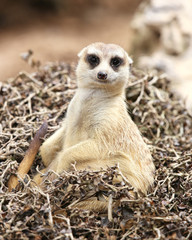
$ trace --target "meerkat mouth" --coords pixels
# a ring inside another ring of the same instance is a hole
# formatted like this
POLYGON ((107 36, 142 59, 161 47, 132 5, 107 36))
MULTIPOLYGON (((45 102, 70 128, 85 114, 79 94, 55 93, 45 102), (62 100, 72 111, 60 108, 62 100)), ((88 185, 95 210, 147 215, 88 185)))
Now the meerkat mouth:
POLYGON ((97 78, 96 77, 95 82, 103 84, 112 84, 116 81, 115 80, 105 79, 100 79, 97 78))
POLYGON ((97 82, 104 84, 109 83, 109 80, 107 79, 96 79, 97 82))

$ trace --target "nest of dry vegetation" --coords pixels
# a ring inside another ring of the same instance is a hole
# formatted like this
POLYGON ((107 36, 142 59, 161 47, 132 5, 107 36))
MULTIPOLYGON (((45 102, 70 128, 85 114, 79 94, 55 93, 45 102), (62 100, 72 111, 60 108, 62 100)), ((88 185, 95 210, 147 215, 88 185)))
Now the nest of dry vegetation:
POLYGON ((108 169, 94 172, 82 171, 78 172, 64 173, 53 182, 48 182, 45 191, 30 187, 30 178, 36 171, 37 166, 41 167, 41 157, 37 155, 34 165, 25 181, 20 181, 20 190, 8 192, 7 183, 11 174, 16 172, 19 163, 23 158, 30 142, 45 119, 49 126, 46 138, 57 129, 65 114, 68 105, 75 92, 76 85, 74 73, 75 66, 62 63, 50 63, 44 66, 33 63, 37 68, 33 74, 21 73, 15 78, 10 80, 6 83, 0 83, 0 239, 142 239, 192 239, 192 233, 192 119, 181 101, 171 92, 169 82, 165 75, 149 74, 148 75, 134 70, 132 80, 126 94, 130 114, 150 146, 156 168, 156 179, 152 190, 147 197, 137 196, 135 200, 129 200, 129 187, 123 182, 119 185, 113 185, 112 180, 115 175, 119 174, 117 166, 108 169), (109 209, 109 213, 99 213, 76 209, 72 207, 75 202, 79 202, 95 195, 102 201, 109 201, 109 209), (70 190, 66 190, 70 184, 70 190), (112 209, 112 216, 109 214, 112 209))

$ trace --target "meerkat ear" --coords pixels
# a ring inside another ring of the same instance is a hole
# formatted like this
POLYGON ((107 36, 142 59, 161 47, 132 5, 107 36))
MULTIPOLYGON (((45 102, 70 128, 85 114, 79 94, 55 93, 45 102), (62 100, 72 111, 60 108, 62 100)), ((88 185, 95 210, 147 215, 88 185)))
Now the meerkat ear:
POLYGON ((80 58, 83 54, 87 48, 86 46, 85 48, 84 48, 79 52, 77 56, 80 58))
POLYGON ((128 54, 128 60, 130 65, 134 64, 133 63, 133 61, 131 57, 130 58, 128 54))
POLYGON ((132 72, 132 68, 133 62, 132 58, 126 53, 129 64, 129 72, 131 73, 132 72))
POLYGON ((133 62, 132 58, 129 56, 127 52, 126 51, 126 55, 130 66, 132 66, 133 62))

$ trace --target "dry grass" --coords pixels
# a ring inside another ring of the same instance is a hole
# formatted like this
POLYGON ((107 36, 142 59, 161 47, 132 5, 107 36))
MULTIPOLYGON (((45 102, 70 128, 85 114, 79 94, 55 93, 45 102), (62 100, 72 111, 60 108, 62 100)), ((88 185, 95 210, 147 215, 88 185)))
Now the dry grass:
POLYGON ((134 70, 132 80, 127 91, 127 101, 131 116, 140 129, 151 149, 156 167, 156 179, 152 190, 146 198, 137 195, 135 200, 129 200, 129 187, 125 181, 118 185, 113 185, 112 180, 115 175, 120 174, 117 166, 104 170, 93 172, 82 171, 65 172, 53 182, 48 181, 44 191, 30 187, 31 176, 36 172, 37 165, 42 166, 40 156, 37 156, 34 165, 25 181, 21 181, 19 190, 8 192, 7 183, 11 173, 15 173, 19 163, 23 158, 33 136, 45 119, 49 126, 47 137, 57 129, 65 114, 69 102, 74 94, 76 86, 74 74, 74 66, 61 63, 51 63, 44 66, 39 66, 38 62, 30 61, 37 69, 33 74, 21 73, 15 78, 5 83, 0 83, 0 225, 0 239, 142 239, 192 239, 192 233, 192 118, 187 112, 183 104, 169 89, 169 82, 164 75, 147 74, 134 70), (109 201, 108 213, 96 213, 72 208, 73 204, 92 197, 96 197, 102 201, 109 201))

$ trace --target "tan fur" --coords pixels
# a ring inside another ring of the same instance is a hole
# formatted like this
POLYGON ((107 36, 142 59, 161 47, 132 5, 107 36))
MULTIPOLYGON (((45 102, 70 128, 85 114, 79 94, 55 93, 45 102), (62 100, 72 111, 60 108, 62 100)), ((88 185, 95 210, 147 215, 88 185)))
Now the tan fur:
MULTIPOLYGON (((80 59, 77 69, 77 73, 78 89, 68 108, 67 114, 62 127, 47 140, 44 143, 41 148, 41 155, 44 163, 47 168, 44 172, 50 170, 60 173, 64 170, 70 171, 72 163, 76 163, 76 169, 90 169, 97 170, 118 164, 122 173, 128 180, 136 190, 139 190, 145 194, 148 188, 153 182, 153 177, 154 167, 149 149, 144 142, 138 129, 127 113, 126 104, 124 100, 124 92, 128 81, 130 60, 128 54, 120 47, 114 44, 94 43, 83 49, 79 55, 80 59), (100 57, 100 64, 92 70, 86 60, 86 55, 94 53, 100 57), (114 71, 109 64, 111 57, 120 56, 124 61, 117 71, 114 71), (106 83, 97 82, 97 73, 104 70, 109 75, 106 83)), ((106 203, 99 202, 95 199, 87 202, 82 202, 79 206, 86 209, 101 210, 106 208, 106 203)), ((34 179, 38 184, 42 181, 38 174, 34 179)))

